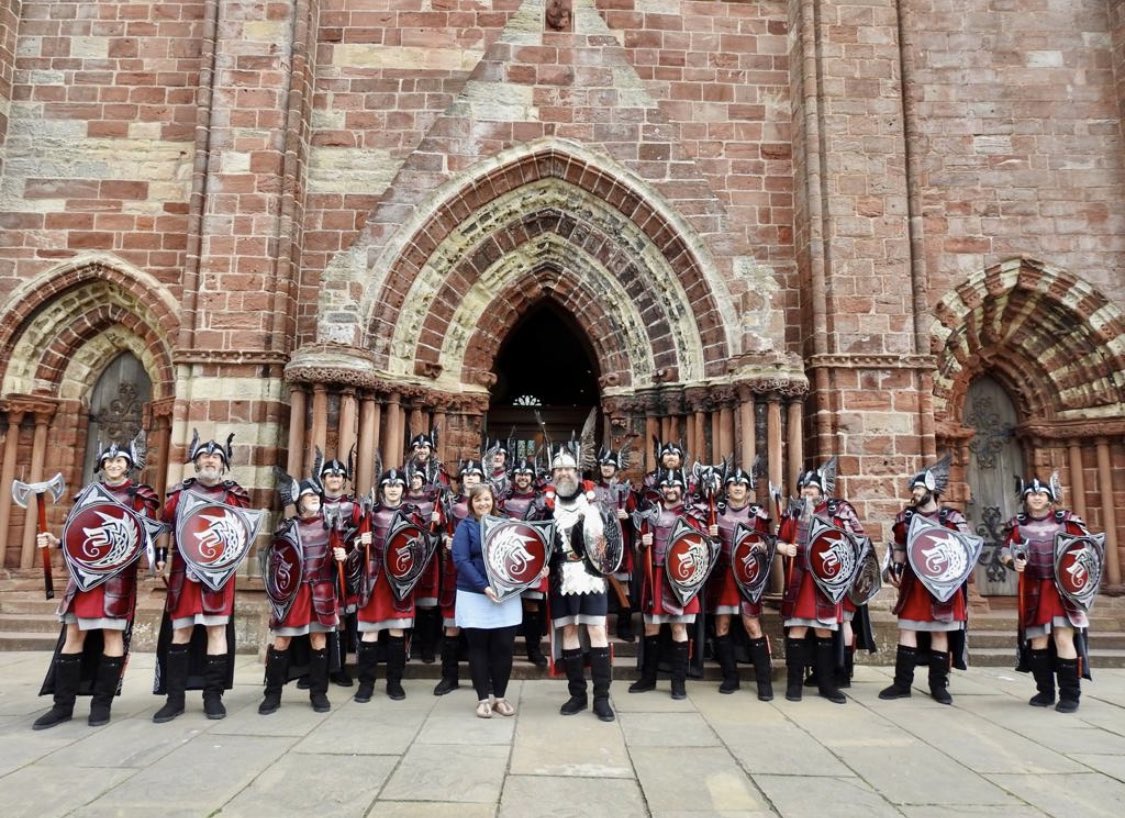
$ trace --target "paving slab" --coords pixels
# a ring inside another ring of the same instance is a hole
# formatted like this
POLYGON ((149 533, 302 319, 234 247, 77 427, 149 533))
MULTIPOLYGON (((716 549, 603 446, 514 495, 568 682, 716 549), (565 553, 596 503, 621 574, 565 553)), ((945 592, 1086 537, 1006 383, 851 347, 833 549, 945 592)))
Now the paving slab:
POLYGON ((166 725, 154 725, 149 721, 117 717, 104 727, 93 729, 86 727, 78 732, 78 740, 42 758, 40 765, 76 767, 126 768, 142 769, 201 735, 203 729, 180 718, 166 725))
POLYGON ((6 789, 9 774, 26 766, 37 762, 55 752, 67 747, 88 735, 90 730, 84 722, 65 723, 48 731, 35 732, 31 730, 32 719, 28 718, 19 718, 0 731, 0 790, 6 789))
POLYGON ((618 715, 629 747, 703 747, 718 746, 720 742, 718 737, 704 718, 699 713, 670 713, 658 714, 630 712, 618 715))
POLYGON ((1125 784, 1107 776, 1096 773, 1084 774, 1041 776, 1000 774, 987 776, 994 782, 1024 801, 1033 804, 1047 814, 1061 818, 1104 816, 1120 817, 1125 801, 1125 784))
POLYGON ((761 774, 792 774, 796 772, 808 776, 828 776, 845 777, 853 774, 837 755, 809 736, 806 731, 787 721, 783 723, 749 727, 741 724, 734 725, 712 722, 713 727, 728 750, 744 769, 755 776, 761 774))
POLYGON ((293 745, 294 739, 282 737, 216 735, 202 734, 131 777, 92 803, 94 807, 115 809, 145 806, 159 812, 162 804, 167 803, 181 809, 193 811, 198 815, 209 815, 232 798, 279 758, 293 745))
POLYGON ((633 747, 630 752, 646 801, 652 805, 659 805, 660 811, 703 812, 713 814, 717 812, 769 812, 768 804, 750 778, 726 749, 703 747, 685 751, 679 748, 655 747, 633 747))
MULTIPOLYGON (((1071 758, 1077 763, 1097 771, 1120 782, 1125 783, 1125 756, 1118 755, 1090 754, 1081 753, 1072 755, 1071 758)), ((1125 804, 1122 804, 1123 811, 1125 811, 1125 804)))
POLYGON ((402 756, 418 735, 429 711, 417 709, 409 710, 388 706, 371 706, 352 703, 315 726, 292 748, 295 753, 317 753, 402 756))
POLYGON ((496 813, 496 805, 429 801, 400 801, 378 800, 367 814, 368 818, 493 818, 496 813))
POLYGON ((570 818, 574 816, 603 816, 615 818, 642 818, 648 814, 643 797, 635 781, 596 777, 588 778, 510 775, 505 783, 499 810, 500 818, 524 818, 531 815, 540 818, 570 818))
POLYGON ((415 743, 405 755, 381 794, 380 798, 399 801, 432 799, 439 794, 444 801, 498 804, 510 753, 508 745, 486 744, 475 745, 468 749, 466 744, 437 744, 415 743))
POLYGON ((316 754, 288 754, 265 770, 246 788, 222 808, 221 815, 251 818, 263 816, 317 816, 321 818, 358 818, 365 815, 397 762, 396 758, 316 754))
POLYGON ((33 765, 16 771, 4 777, 0 792, 0 814, 8 818, 31 816, 38 818, 53 815, 63 815, 97 798, 134 774, 134 770, 120 769, 69 768, 33 765))
POLYGON ((1028 805, 1018 806, 986 806, 968 805, 946 806, 927 805, 923 806, 906 805, 900 807, 902 814, 911 818, 1043 818, 1047 814, 1036 808, 1028 805))
MULTIPOLYGON (((620 722, 603 723, 587 712, 565 717, 555 714, 539 719, 518 719, 516 726, 509 771, 512 776, 525 775, 600 778, 633 778, 634 774, 620 722)), ((521 704, 529 702, 526 696, 521 704)))
POLYGON ((784 818, 810 818, 854 818, 861 815, 865 818, 884 818, 890 816, 900 816, 899 811, 865 783, 854 777, 822 777, 759 775, 754 780, 776 812, 784 818))

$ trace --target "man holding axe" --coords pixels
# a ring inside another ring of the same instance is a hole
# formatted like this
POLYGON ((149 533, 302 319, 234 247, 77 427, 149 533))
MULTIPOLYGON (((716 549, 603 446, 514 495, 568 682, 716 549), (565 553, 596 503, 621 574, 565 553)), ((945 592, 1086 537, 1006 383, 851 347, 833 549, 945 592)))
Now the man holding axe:
MULTIPOLYGON (((36 541, 45 556, 48 548, 62 546, 70 577, 58 612, 63 628, 40 695, 54 694, 54 706, 34 722, 33 729, 48 729, 71 719, 77 693, 92 695, 88 725, 99 726, 109 722, 112 701, 118 690, 130 640, 136 600, 136 567, 142 553, 151 553, 151 538, 160 528, 154 517, 160 501, 151 487, 130 480, 130 471, 143 469, 145 456, 143 431, 127 446, 110 445, 100 451, 95 472, 102 477, 81 492, 65 523, 61 540, 41 527, 36 541)), ((49 493, 57 500, 64 491, 61 473, 47 483, 25 488, 38 495, 41 510, 43 493, 49 493)), ((13 493, 18 499, 25 490, 17 480, 13 493)))

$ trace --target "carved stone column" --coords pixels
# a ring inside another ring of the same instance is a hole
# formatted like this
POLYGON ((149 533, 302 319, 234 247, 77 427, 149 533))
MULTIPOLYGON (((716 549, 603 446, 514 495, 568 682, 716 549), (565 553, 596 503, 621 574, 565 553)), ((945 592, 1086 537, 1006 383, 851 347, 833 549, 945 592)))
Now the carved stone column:
POLYGON ((401 465, 403 458, 403 442, 404 430, 403 413, 401 405, 401 394, 393 391, 388 398, 386 413, 386 438, 384 442, 384 468, 401 465))
MULTIPOLYGON (((20 433, 20 427, 25 413, 22 409, 9 408, 7 412, 8 418, 8 428, 3 451, 3 462, 0 468, 0 536, 6 544, 10 537, 9 527, 12 502, 11 487, 16 471, 16 463, 20 433)), ((4 561, 4 557, 0 554, 0 566, 4 561)))
MULTIPOLYGON (((733 395, 724 395, 719 412, 719 453, 719 458, 735 456, 735 425, 733 403, 733 395)), ((749 468, 750 464, 746 464, 745 468, 749 468)))
MULTIPOLYGON (((49 426, 56 407, 52 406, 48 408, 35 408, 34 413, 34 430, 32 456, 29 483, 36 483, 44 481, 44 466, 47 449, 49 426)), ((20 567, 24 569, 33 567, 36 562, 36 548, 35 543, 37 523, 37 514, 36 503, 29 502, 25 517, 25 523, 20 562, 20 567)))
POLYGON ((790 401, 787 408, 788 414, 787 420, 788 432, 788 462, 789 466, 787 487, 790 493, 796 493, 796 484, 804 461, 803 444, 803 403, 801 399, 795 399, 790 401))
POLYGON ((447 406, 443 404, 439 404, 434 408, 432 429, 437 433, 437 451, 432 452, 431 456, 437 458, 440 463, 444 463, 445 459, 446 445, 447 415, 447 406))
POLYGON ((748 471, 753 467, 756 450, 755 397, 752 391, 744 388, 740 390, 738 407, 740 435, 739 439, 740 465, 748 471))
POLYGON ((315 448, 319 447, 322 451, 326 448, 328 416, 328 397, 326 385, 322 383, 315 383, 313 389, 311 431, 306 442, 304 465, 299 474, 293 474, 294 477, 303 477, 311 471, 315 456, 315 448))
POLYGON ((340 402, 339 423, 337 433, 337 444, 335 457, 346 463, 350 452, 357 439, 357 399, 355 389, 348 388, 341 391, 340 402))
MULTIPOLYGON (((770 395, 768 399, 767 412, 767 458, 769 481, 778 486, 784 486, 783 477, 781 411, 780 399, 775 395, 770 395)), ((771 587, 778 591, 783 591, 784 575, 781 560, 775 560, 771 570, 771 587)))
POLYGON ((1082 465, 1082 448, 1080 440, 1070 440, 1067 445, 1069 460, 1071 499, 1071 504, 1076 513, 1083 519, 1087 518, 1085 487, 1085 478, 1082 465))
POLYGON ((652 446, 653 438, 660 438, 660 428, 658 419, 652 413, 652 409, 647 409, 645 422, 646 426, 646 438, 644 442, 645 460, 645 471, 650 472, 657 468, 655 453, 652 446))
POLYGON ((306 407, 306 392, 302 387, 295 385, 290 388, 290 417, 288 441, 288 454, 286 468, 288 473, 300 479, 303 469, 305 437, 306 407))
POLYGON ((356 474, 352 477, 357 496, 365 495, 371 488, 373 484, 374 454, 379 445, 379 434, 381 407, 372 394, 364 394, 361 405, 356 466, 356 474))
POLYGON ((1108 583, 1112 585, 1120 585, 1122 580, 1120 554, 1118 550, 1116 511, 1114 501, 1114 486, 1112 480, 1109 439, 1105 438, 1097 438, 1096 445, 1098 476, 1098 493, 1102 499, 1104 520, 1106 569, 1108 583))

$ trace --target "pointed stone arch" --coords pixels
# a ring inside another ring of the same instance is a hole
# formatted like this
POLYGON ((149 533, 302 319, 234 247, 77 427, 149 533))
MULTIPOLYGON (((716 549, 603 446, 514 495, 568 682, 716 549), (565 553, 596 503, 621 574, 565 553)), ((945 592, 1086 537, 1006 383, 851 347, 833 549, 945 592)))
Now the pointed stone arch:
POLYGON ((141 360, 153 384, 154 398, 169 398, 173 392, 172 339, 177 328, 176 303, 165 287, 153 277, 112 256, 93 254, 79 256, 30 280, 14 292, 0 312, 0 394, 46 394, 65 399, 80 399, 111 359, 122 351, 130 351, 141 360))
MULTIPOLYGON (((621 377, 636 389, 653 384, 646 373, 663 370, 678 379, 694 381, 725 375, 726 362, 740 351, 741 321, 728 285, 734 257, 718 261, 692 225, 665 202, 652 186, 612 160, 564 140, 546 139, 511 149, 479 163, 429 195, 426 209, 386 202, 372 215, 362 272, 357 255, 339 259, 326 274, 318 332, 320 341, 353 344, 372 350, 376 367, 398 377, 439 376, 443 381, 466 370, 459 360, 433 360, 443 354, 449 322, 467 295, 484 280, 494 292, 507 289, 531 269, 565 279, 571 257, 583 257, 586 279, 574 285, 584 287, 594 301, 615 289, 627 295, 634 307, 613 306, 620 326, 635 326, 639 320, 664 363, 632 361, 621 377), (539 249, 548 254, 547 264, 532 254, 539 249), (511 263, 512 257, 522 258, 524 267, 511 263), (499 287, 494 279, 507 276, 499 287)), ((718 232, 720 217, 716 212, 713 225, 718 232)))
POLYGON ((1022 418, 1062 419, 1097 410, 1116 412, 1125 400, 1125 321, 1119 309, 1088 283, 1067 272, 1030 258, 1012 258, 974 275, 941 300, 935 310, 934 351, 938 358, 934 408, 937 419, 956 420, 968 385, 976 375, 987 371, 1017 397, 1022 418))

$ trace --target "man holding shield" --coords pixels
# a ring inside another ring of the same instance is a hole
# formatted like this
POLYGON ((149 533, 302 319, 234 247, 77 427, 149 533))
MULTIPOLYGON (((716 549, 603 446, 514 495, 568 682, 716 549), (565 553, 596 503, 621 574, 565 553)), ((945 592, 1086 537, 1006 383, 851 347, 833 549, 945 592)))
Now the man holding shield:
POLYGON ((151 544, 151 534, 144 518, 153 518, 160 501, 150 486, 130 481, 129 472, 144 469, 144 433, 140 432, 128 447, 112 444, 100 452, 96 469, 102 479, 82 492, 66 522, 62 541, 50 533, 39 533, 36 544, 41 548, 65 546, 70 579, 58 613, 64 629, 40 695, 54 693, 54 706, 32 724, 35 730, 50 728, 71 719, 77 693, 85 687, 92 695, 88 725, 99 726, 109 722, 112 702, 116 694, 127 655, 135 607, 137 561, 151 544), (83 664, 91 671, 89 679, 82 679, 83 664))
MULTIPOLYGON (((173 550, 164 620, 158 646, 156 693, 165 692, 168 699, 152 718, 157 723, 165 723, 184 713, 184 690, 202 688, 205 713, 208 719, 224 719, 223 692, 233 685, 233 622, 236 571, 249 552, 265 513, 245 511, 250 495, 234 480, 224 480, 224 474, 231 466, 233 433, 223 445, 212 439, 201 443, 197 429, 189 446, 187 462, 194 464, 195 476, 184 481, 167 495, 162 518, 173 525, 173 550), (197 626, 203 638, 192 639, 197 626)), ((169 558, 168 549, 157 549, 157 570, 162 572, 169 558)))
POLYGON ((948 688, 951 656, 955 667, 965 670, 965 633, 967 625, 967 606, 965 586, 979 555, 982 541, 970 534, 968 522, 960 512, 950 507, 938 505, 938 500, 948 484, 951 456, 947 454, 938 463, 914 475, 908 483, 913 503, 897 516, 892 530, 894 538, 887 574, 890 582, 900 590, 893 612, 898 616, 899 635, 893 684, 880 691, 879 698, 886 700, 909 697, 920 646, 919 633, 929 645, 929 688, 933 699, 942 704, 953 704, 948 688))
POLYGON ((1081 675, 1088 676, 1087 663, 1079 660, 1087 654, 1085 632, 1089 624, 1087 612, 1100 583, 1104 550, 1104 535, 1091 535, 1083 521, 1069 510, 1056 507, 1061 501, 1062 490, 1056 471, 1046 484, 1037 477, 1025 482, 1021 478, 1018 488, 1026 510, 1011 520, 1001 560, 1019 573, 1020 670, 1030 670, 1035 680, 1038 693, 1028 701, 1031 706, 1046 707, 1055 702, 1055 677, 1057 673, 1059 700, 1055 710, 1065 713, 1075 712, 1079 707, 1081 675))

